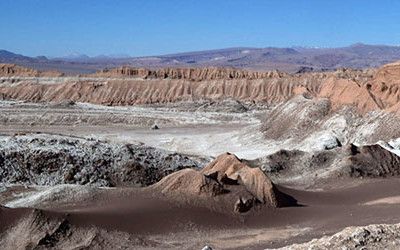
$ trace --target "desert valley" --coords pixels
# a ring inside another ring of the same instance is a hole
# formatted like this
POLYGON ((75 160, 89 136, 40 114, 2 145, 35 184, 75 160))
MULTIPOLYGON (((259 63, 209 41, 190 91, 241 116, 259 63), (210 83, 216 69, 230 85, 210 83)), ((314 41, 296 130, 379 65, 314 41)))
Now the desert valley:
POLYGON ((94 73, 76 73, 33 69, 15 64, 3 63, 0 68, 0 245, 5 249, 312 249, 399 249, 400 243, 399 222, 400 192, 397 188, 400 184, 400 63, 364 68, 345 68, 292 72, 213 66, 140 68, 129 66, 102 69, 94 73))

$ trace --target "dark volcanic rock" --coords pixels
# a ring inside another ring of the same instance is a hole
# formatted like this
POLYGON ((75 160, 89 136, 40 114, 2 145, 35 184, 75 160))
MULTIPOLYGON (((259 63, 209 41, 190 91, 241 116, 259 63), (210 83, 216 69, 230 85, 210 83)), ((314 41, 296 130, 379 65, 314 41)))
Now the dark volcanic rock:
POLYGON ((141 145, 121 144, 114 144, 93 139, 41 134, 21 136, 5 137, 0 139, 0 183, 7 184, 17 183, 21 184, 52 185, 68 183, 75 184, 89 184, 99 186, 145 186, 155 183, 168 174, 184 168, 199 168, 201 164, 187 156, 141 145))
POLYGON ((352 144, 348 149, 349 156, 346 163, 349 168, 350 175, 354 177, 377 177, 396 176, 400 175, 400 157, 379 145, 370 145, 358 147, 352 144))
POLYGON ((151 128, 153 130, 158 130, 159 129, 158 125, 154 124, 151 128))
POLYGON ((239 101, 234 99, 229 98, 223 100, 217 101, 213 101, 206 103, 199 107, 196 111, 221 112, 226 112, 241 113, 246 112, 249 110, 244 104, 239 101))

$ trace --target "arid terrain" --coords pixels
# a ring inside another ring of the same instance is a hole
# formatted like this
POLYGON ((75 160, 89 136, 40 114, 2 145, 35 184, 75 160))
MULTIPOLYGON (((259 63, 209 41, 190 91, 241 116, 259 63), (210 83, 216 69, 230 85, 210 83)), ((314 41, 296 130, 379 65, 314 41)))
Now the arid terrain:
POLYGON ((161 55, 139 57, 121 56, 95 56, 91 57, 84 54, 77 54, 63 57, 49 58, 43 56, 31 57, 0 49, 0 63, 15 63, 24 66, 34 68, 40 70, 56 70, 70 75, 91 73, 106 68, 113 68, 125 65, 157 69, 169 67, 181 67, 185 68, 196 67, 231 67, 250 70, 257 70, 261 71, 277 69, 281 71, 293 73, 297 72, 328 71, 343 67, 358 69, 377 67, 400 59, 400 46, 376 45, 372 45, 360 43, 356 43, 348 46, 335 48, 303 47, 299 46, 289 47, 267 47, 263 48, 247 47, 237 47, 221 49, 198 51, 161 55))
MULTIPOLYGON (((385 64, 371 60, 370 64, 338 69, 334 63, 326 69, 293 71, 256 71, 257 67, 221 67, 217 64, 199 63, 177 67, 168 66, 144 67, 121 66, 76 74, 56 71, 43 71, 14 64, 0 64, 0 245, 2 249, 400 249, 400 112, 400 62, 385 64)), ((254 50, 249 52, 248 63, 260 53, 279 53, 272 49, 254 50)), ((355 49, 365 49, 365 45, 358 45, 340 52, 350 57, 355 49)), ((314 59, 318 57, 316 50, 301 51, 314 55, 314 59)), ((189 54, 179 56, 191 60, 189 54)), ((280 53, 295 53, 284 49, 280 53)), ((225 51, 228 58, 235 56, 225 51)), ((323 50, 329 54, 338 51, 323 50)))

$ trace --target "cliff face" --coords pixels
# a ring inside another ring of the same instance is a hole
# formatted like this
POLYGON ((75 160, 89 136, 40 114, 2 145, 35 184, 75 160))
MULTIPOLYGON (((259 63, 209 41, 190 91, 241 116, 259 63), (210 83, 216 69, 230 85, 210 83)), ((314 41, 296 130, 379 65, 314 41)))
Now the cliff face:
POLYGON ((391 111, 399 112, 400 108, 400 62, 388 64, 380 68, 374 76, 372 80, 366 86, 375 97, 380 103, 381 107, 389 109, 391 111))
MULTIPOLYGON (((309 98, 328 98, 334 110, 346 105, 354 106, 362 113, 373 110, 382 109, 398 112, 400 105, 400 62, 383 66, 379 70, 361 71, 344 69, 333 72, 318 73, 286 74, 275 71, 271 72, 256 72, 231 69, 209 68, 194 69, 190 68, 172 68, 153 70, 129 68, 125 67, 103 71, 85 77, 65 78, 57 83, 45 84, 40 82, 40 77, 34 80, 21 78, 10 81, 3 79, 0 85, 0 94, 3 98, 41 102, 57 102, 69 100, 109 105, 125 105, 187 101, 202 99, 216 99, 231 98, 243 101, 249 101, 271 103, 277 103, 285 101, 294 96, 301 94, 309 98)), ((1 70, 3 76, 42 76, 46 74, 16 66, 11 67, 2 65, 1 70)))
POLYGON ((247 79, 251 80, 255 79, 272 78, 280 78, 286 75, 286 73, 275 71, 262 72, 241 70, 230 68, 164 68, 155 70, 151 70, 142 68, 133 68, 126 66, 112 69, 106 69, 88 76, 101 77, 134 77, 146 79, 180 79, 196 81, 210 80, 235 79, 247 79))
POLYGON ((253 80, 240 79, 228 80, 216 80, 196 81, 167 79, 161 80, 157 79, 147 80, 132 79, 110 80, 106 79, 74 81, 58 84, 38 84, 27 81, 22 81, 17 84, 6 84, 0 85, 0 92, 9 98, 13 99, 40 102, 44 101, 49 102, 68 100, 101 104, 114 105, 125 105, 174 102, 179 101, 188 101, 202 99, 221 99, 229 97, 240 100, 273 103, 284 101, 289 98, 296 92, 304 91, 313 95, 319 92, 321 79, 313 77, 309 79, 277 78, 273 78, 253 80))

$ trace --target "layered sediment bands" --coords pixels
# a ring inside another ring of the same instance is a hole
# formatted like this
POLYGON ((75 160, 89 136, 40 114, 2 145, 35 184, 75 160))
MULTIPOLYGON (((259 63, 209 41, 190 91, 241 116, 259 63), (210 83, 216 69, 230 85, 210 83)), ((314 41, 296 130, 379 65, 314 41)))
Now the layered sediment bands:
POLYGON ((400 62, 397 62, 393 63, 387 64, 378 69, 376 73, 374 76, 374 80, 383 80, 387 83, 400 83, 400 62))
POLYGON ((249 101, 271 103, 280 103, 300 94, 309 98, 328 98, 334 111, 344 106, 354 106, 362 113, 374 110, 398 111, 400 106, 400 63, 393 63, 376 70, 366 70, 366 71, 343 69, 331 72, 288 74, 275 71, 269 72, 257 72, 224 68, 170 68, 153 70, 124 67, 102 71, 95 74, 83 77, 61 78, 54 78, 53 84, 49 79, 41 81, 40 77, 31 79, 26 77, 47 74, 11 65, 2 66, 0 86, 0 96, 4 99, 12 99, 39 102, 59 102, 68 100, 110 105, 126 105, 188 101, 203 99, 218 99, 231 98, 242 101, 249 101))
POLYGON ((229 80, 222 80, 196 81, 167 79, 163 80, 113 79, 103 79, 87 81, 76 81, 58 84, 38 84, 28 80, 23 80, 17 83, 6 83, 0 84, 0 93, 10 99, 33 101, 34 102, 59 102, 67 100, 100 104, 115 105, 126 105, 156 103, 163 103, 181 101, 189 101, 201 99, 215 99, 233 98, 238 100, 274 103, 285 101, 299 91, 306 92, 311 95, 318 93, 320 88, 322 79, 317 75, 313 75, 310 77, 297 77, 269 78, 254 80, 239 79, 229 80))
POLYGON ((136 77, 146 79, 182 79, 196 81, 211 80, 234 79, 248 79, 250 80, 268 78, 281 78, 288 74, 282 72, 276 71, 261 72, 235 69, 231 68, 167 68, 152 70, 141 68, 134 68, 126 66, 122 67, 110 69, 105 69, 89 76, 102 77, 136 77))
POLYGON ((262 130, 267 137, 274 140, 281 139, 287 139, 304 136, 314 132, 321 126, 321 122, 327 118, 331 110, 331 102, 325 98, 319 98, 309 99, 299 96, 298 96, 288 101, 276 106, 265 118, 261 127, 262 130))

